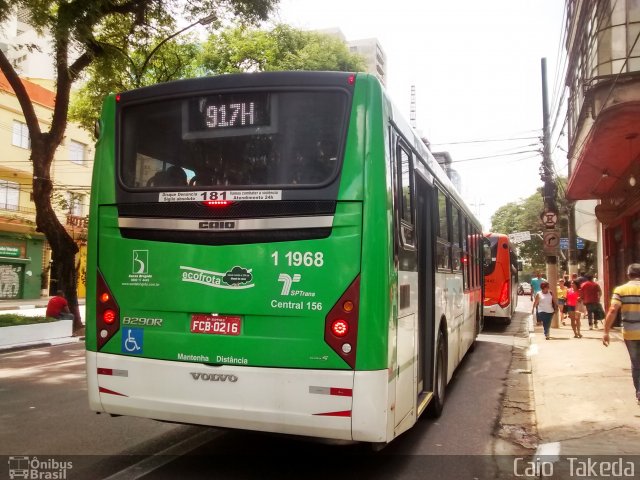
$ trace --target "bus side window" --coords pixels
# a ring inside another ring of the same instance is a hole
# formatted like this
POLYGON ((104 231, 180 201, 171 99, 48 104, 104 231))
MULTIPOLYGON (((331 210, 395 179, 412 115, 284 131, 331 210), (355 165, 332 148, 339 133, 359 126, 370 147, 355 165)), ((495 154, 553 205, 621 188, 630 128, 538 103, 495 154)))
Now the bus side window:
POLYGON ((403 246, 415 247, 414 219, 413 218, 413 182, 412 155, 400 144, 398 144, 397 153, 398 167, 399 171, 398 176, 398 183, 400 218, 400 234, 403 246))
POLYGON ((469 233, 468 220, 466 219, 462 219, 462 239, 463 273, 464 289, 468 291, 470 287, 469 270, 470 266, 469 264, 470 250, 469 233))
POLYGON ((452 205, 451 210, 452 241, 452 257, 453 261, 452 268, 456 271, 460 271, 462 263, 461 260, 462 255, 460 235, 460 213, 458 208, 452 205))
POLYGON ((437 244, 437 267, 440 269, 450 269, 451 264, 450 261, 451 253, 449 231, 449 224, 447 203, 447 199, 441 190, 437 190, 438 213, 439 223, 438 221, 437 244))

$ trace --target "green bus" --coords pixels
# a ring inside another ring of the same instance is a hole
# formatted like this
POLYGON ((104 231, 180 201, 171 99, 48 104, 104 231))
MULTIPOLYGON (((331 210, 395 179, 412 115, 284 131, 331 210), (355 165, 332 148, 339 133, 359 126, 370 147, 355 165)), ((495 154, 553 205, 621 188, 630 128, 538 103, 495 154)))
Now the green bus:
POLYGON ((271 72, 217 76, 177 81, 107 96, 99 126, 92 189, 89 235, 86 356, 90 406, 95 411, 175 422, 385 444, 412 426, 424 411, 439 416, 445 399, 445 387, 482 328, 482 228, 422 141, 403 119, 374 75, 337 72, 271 72))

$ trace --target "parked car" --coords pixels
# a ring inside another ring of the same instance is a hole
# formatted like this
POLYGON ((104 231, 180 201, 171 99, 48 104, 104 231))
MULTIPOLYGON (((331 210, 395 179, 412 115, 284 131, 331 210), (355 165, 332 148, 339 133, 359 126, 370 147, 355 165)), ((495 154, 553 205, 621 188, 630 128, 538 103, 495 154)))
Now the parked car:
POLYGON ((521 295, 529 295, 529 297, 532 293, 532 288, 530 284, 526 282, 523 282, 519 284, 518 290, 518 294, 521 295))

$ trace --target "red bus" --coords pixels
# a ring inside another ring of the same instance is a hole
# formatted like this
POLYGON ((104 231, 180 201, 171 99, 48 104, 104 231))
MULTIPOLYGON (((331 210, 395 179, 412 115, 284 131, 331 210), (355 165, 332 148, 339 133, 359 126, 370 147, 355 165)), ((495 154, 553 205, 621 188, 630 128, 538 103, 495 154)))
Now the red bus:
POLYGON ((517 307, 518 268, 517 255, 508 235, 496 233, 485 233, 485 240, 484 268, 485 282, 484 307, 484 316, 504 319, 508 325, 517 307))

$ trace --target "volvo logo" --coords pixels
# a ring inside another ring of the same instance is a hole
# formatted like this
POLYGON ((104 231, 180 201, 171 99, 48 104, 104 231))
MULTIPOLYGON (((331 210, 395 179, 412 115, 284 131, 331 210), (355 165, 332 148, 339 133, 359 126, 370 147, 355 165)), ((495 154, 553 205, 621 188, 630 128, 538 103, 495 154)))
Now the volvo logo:
POLYGON ((238 377, 234 375, 222 374, 210 374, 194 372, 189 372, 194 380, 211 381, 216 381, 223 382, 228 381, 233 383, 237 381, 238 377))
POLYGON ((236 230, 236 221, 202 221, 198 223, 198 229, 222 230, 236 230))

